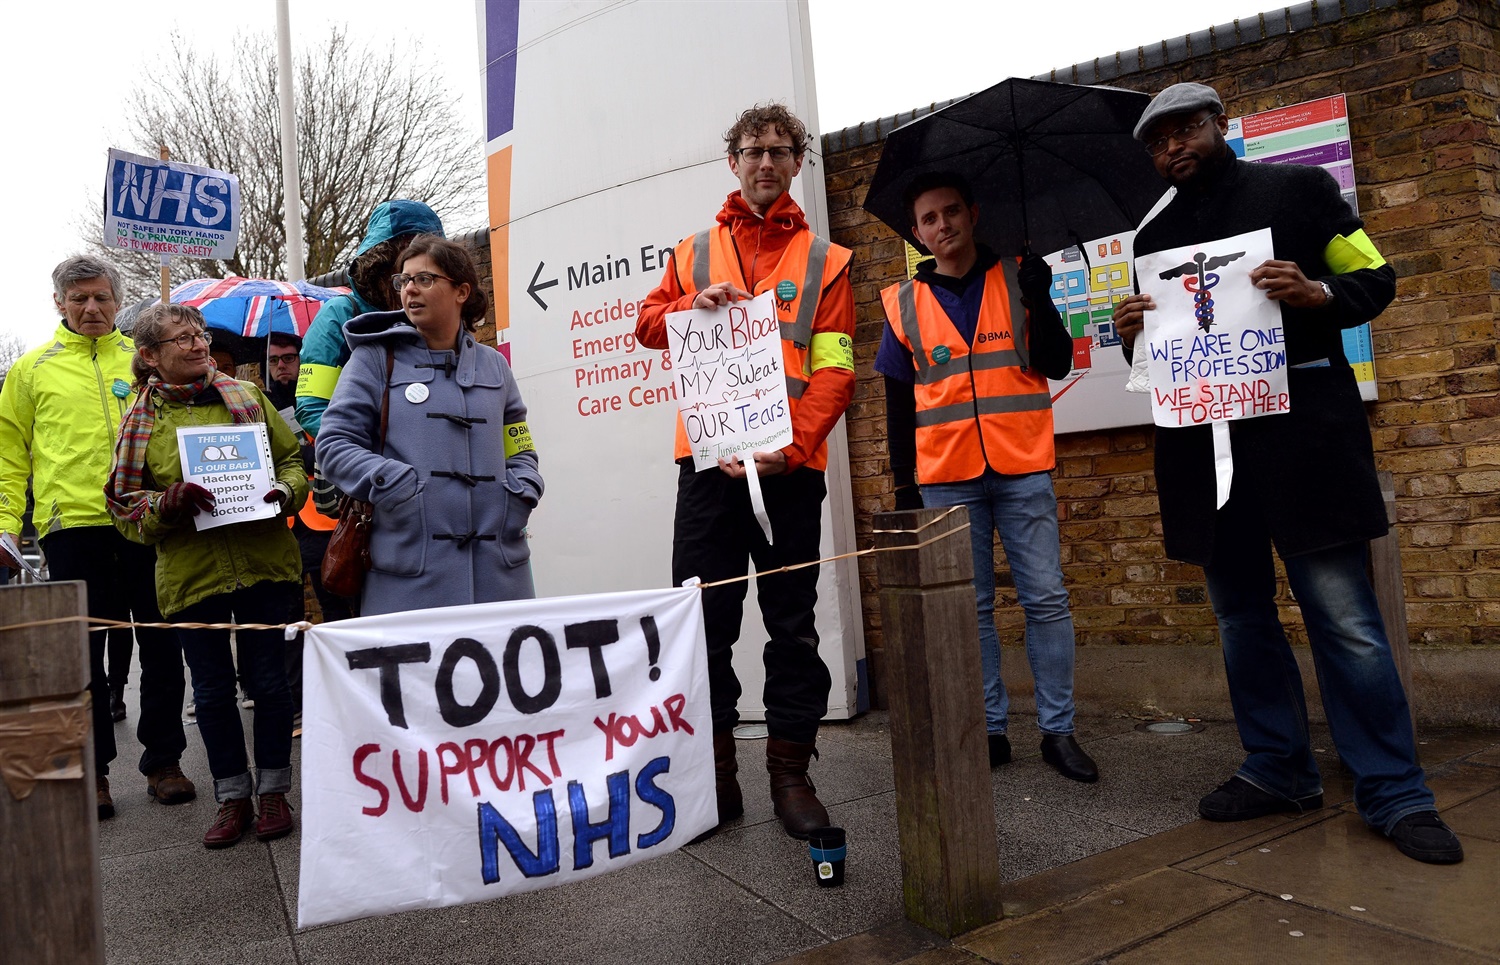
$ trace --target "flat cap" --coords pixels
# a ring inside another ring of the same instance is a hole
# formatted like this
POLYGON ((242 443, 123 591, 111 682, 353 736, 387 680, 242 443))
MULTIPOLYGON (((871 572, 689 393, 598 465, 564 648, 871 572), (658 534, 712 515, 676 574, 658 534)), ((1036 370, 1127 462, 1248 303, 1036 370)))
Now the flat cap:
POLYGON ((1139 141, 1144 140, 1145 131, 1158 119, 1166 115, 1195 112, 1209 107, 1222 114, 1224 109, 1221 99, 1212 87, 1196 83, 1178 83, 1164 89, 1152 99, 1133 131, 1133 137, 1139 141))

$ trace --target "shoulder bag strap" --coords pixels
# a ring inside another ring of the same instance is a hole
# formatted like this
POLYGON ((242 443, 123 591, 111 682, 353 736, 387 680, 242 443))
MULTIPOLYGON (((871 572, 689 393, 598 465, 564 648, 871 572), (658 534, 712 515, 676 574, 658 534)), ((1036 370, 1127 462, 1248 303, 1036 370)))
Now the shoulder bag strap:
POLYGON ((383 455, 388 427, 390 387, 394 368, 394 348, 387 343, 386 348, 387 359, 385 384, 382 400, 380 423, 379 450, 383 455))

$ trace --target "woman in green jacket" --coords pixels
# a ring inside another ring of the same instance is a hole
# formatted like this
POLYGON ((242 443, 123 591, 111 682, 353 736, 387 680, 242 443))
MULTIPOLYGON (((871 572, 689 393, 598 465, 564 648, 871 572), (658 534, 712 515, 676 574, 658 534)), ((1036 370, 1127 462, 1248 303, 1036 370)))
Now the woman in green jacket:
MULTIPOLYGON (((218 372, 210 356, 210 338, 200 311, 189 306, 161 305, 142 311, 133 332, 137 348, 132 364, 137 396, 120 427, 114 468, 106 485, 106 499, 116 524, 126 536, 157 547, 156 587, 161 612, 178 623, 285 623, 297 612, 301 593, 301 566, 296 543, 285 519, 305 501, 307 485, 296 438, 259 389, 218 372), (215 497, 205 488, 185 480, 176 438, 179 427, 265 424, 275 480, 270 491, 251 496, 279 504, 280 515, 197 530, 193 517, 214 511, 215 497)), ((248 696, 254 699, 254 753, 257 777, 252 783, 239 711, 235 698, 236 668, 228 630, 182 629, 178 631, 192 679, 198 727, 207 752, 220 810, 203 841, 214 849, 234 845, 252 824, 258 838, 266 841, 289 834, 293 826, 285 796, 290 787, 293 705, 284 666, 285 646, 281 630, 239 630, 236 635, 239 671, 248 696), (253 792, 259 796, 259 819, 250 800, 253 792)))

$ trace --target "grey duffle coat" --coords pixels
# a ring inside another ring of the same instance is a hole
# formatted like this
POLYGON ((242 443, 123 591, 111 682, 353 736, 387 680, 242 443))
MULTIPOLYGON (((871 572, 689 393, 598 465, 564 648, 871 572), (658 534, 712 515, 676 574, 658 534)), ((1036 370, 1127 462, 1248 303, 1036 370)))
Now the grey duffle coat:
POLYGON ((371 564, 359 612, 369 615, 430 607, 534 598, 526 529, 530 513, 543 493, 543 480, 526 425, 527 411, 505 357, 461 331, 456 351, 432 351, 401 311, 363 314, 344 325, 352 353, 323 418, 316 445, 318 463, 326 477, 345 493, 374 505, 371 564), (377 450, 388 346, 396 350, 389 394, 388 430, 383 449, 377 450))

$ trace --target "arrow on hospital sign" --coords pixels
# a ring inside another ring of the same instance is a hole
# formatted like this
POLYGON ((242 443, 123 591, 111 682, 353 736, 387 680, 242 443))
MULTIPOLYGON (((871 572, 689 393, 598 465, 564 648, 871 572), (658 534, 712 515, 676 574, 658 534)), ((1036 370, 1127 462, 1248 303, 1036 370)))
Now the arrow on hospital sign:
POLYGON ((545 262, 539 262, 527 289, 527 293, 544 311, 549 308, 537 293, 542 290, 559 285, 559 280, 555 278, 545 282, 538 281, 541 272, 545 262))

